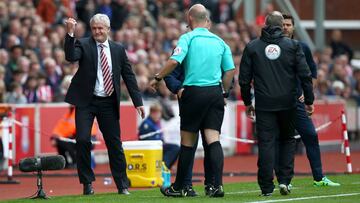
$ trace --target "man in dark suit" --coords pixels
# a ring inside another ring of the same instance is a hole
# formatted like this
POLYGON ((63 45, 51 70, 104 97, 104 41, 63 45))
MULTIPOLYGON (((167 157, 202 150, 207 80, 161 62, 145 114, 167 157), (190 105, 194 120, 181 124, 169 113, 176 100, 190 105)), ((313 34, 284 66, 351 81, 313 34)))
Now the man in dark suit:
POLYGON ((314 98, 312 83, 311 73, 306 61, 305 56, 298 41, 287 38, 283 35, 283 24, 284 18, 280 12, 275 11, 267 15, 260 37, 248 43, 244 49, 240 65, 239 80, 243 101, 246 107, 246 113, 249 118, 254 119, 256 114, 256 128, 259 152, 258 157, 258 183, 260 187, 262 196, 268 196, 272 195, 275 186, 273 181, 274 177, 273 172, 275 168, 275 141, 277 137, 279 141, 278 157, 277 176, 279 184, 279 190, 282 195, 286 195, 290 194, 291 188, 291 182, 294 173, 295 131, 297 93, 297 80, 298 78, 304 94, 304 109, 308 114, 312 114, 314 110, 313 102, 314 98), (255 108, 252 103, 251 89, 252 83, 254 88, 255 108))
POLYGON ((66 96, 65 101, 71 104, 75 105, 76 141, 77 155, 77 164, 80 183, 84 185, 83 195, 95 194, 91 184, 95 179, 94 174, 91 168, 90 152, 91 148, 91 138, 90 134, 92 125, 95 117, 96 117, 101 131, 104 137, 108 151, 111 171, 118 190, 118 194, 129 194, 128 189, 128 181, 126 171, 126 162, 120 136, 119 112, 120 94, 120 75, 123 78, 135 107, 143 119, 145 117, 142 99, 138 88, 136 79, 126 54, 124 47, 109 40, 110 24, 109 18, 103 14, 96 14, 91 18, 90 23, 92 37, 75 40, 74 35, 76 24, 76 20, 70 17, 66 22, 67 34, 65 38, 65 52, 66 60, 73 62, 79 61, 79 68, 72 80, 66 96))

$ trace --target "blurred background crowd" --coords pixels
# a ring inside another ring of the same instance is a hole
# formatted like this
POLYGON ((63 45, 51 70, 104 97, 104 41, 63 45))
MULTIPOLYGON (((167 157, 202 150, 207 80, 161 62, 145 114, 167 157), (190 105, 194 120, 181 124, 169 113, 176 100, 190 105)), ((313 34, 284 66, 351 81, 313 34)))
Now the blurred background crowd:
MULTIPOLYGON (((90 36, 89 19, 96 13, 103 13, 109 16, 111 20, 112 40, 121 43, 125 46, 144 99, 151 99, 159 96, 168 99, 175 99, 166 88, 162 87, 160 93, 155 94, 150 91, 148 83, 158 71, 172 52, 180 35, 188 31, 185 15, 188 8, 196 1, 188 0, 1 0, 0 8, 0 103, 15 103, 19 104, 32 103, 62 102, 72 76, 78 68, 77 64, 68 63, 64 58, 63 42, 66 34, 64 24, 64 20, 69 17, 74 17, 78 20, 75 36, 79 37, 90 36)), ((343 42, 341 30, 332 30, 331 39, 327 39, 327 46, 323 51, 313 51, 314 59, 318 66, 318 82, 316 90, 316 99, 331 98, 353 98, 360 103, 360 67, 351 66, 350 61, 353 57, 352 47, 343 42)), ((216 1, 201 1, 211 12, 212 25, 211 30, 225 40, 231 48, 236 66, 238 72, 243 49, 249 41, 259 36, 266 14, 274 9, 273 5, 269 4, 253 23, 248 24, 238 15, 231 8, 233 1, 229 0, 220 0, 216 1)), ((230 100, 241 100, 239 87, 236 75, 235 83, 230 96, 230 100)), ((130 100, 124 84, 122 84, 122 100, 130 100)))

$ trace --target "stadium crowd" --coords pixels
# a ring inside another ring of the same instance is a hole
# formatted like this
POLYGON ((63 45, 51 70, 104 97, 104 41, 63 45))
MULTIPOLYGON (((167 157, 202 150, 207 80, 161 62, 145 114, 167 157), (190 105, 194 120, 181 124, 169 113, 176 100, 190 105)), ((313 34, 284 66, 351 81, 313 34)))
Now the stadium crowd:
MULTIPOLYGON (((75 36, 79 38, 90 34, 89 21, 90 17, 96 13, 102 13, 108 15, 112 23, 112 39, 117 42, 122 43, 126 48, 129 59, 132 63, 144 100, 159 97, 150 90, 149 82, 168 59, 180 35, 188 30, 185 20, 185 10, 196 1, 186 0, 182 1, 174 0, 6 0, 0 2, 0 103, 15 103, 19 104, 32 103, 63 102, 65 94, 70 83, 72 75, 76 72, 77 64, 68 63, 65 59, 63 47, 64 39, 66 34, 64 21, 67 17, 74 16, 78 21, 75 36)), ((349 62, 353 56, 351 48, 342 42, 341 31, 334 30, 328 45, 324 50, 312 53, 318 66, 318 83, 315 91, 317 99, 325 98, 354 98, 360 105, 360 68, 353 68, 349 62)), ((246 44, 251 40, 259 36, 265 15, 274 9, 270 4, 262 14, 257 17, 254 23, 248 24, 232 11, 232 0, 221 0, 204 3, 211 12, 212 18, 212 31, 220 36, 231 47, 236 67, 237 76, 242 52, 246 44)), ((230 96, 230 100, 240 100, 240 88, 236 77, 230 96)), ((125 86, 123 83, 121 100, 130 100, 125 86)), ((164 87, 160 94, 164 97, 176 98, 169 93, 164 87)))

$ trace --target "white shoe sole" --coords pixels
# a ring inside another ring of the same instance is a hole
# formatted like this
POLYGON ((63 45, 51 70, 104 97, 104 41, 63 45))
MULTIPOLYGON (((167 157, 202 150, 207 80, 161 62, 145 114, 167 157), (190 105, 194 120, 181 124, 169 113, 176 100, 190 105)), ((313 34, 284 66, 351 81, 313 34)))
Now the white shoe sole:
POLYGON ((289 195, 290 194, 290 190, 288 188, 285 184, 280 184, 279 186, 280 194, 283 195, 289 195))

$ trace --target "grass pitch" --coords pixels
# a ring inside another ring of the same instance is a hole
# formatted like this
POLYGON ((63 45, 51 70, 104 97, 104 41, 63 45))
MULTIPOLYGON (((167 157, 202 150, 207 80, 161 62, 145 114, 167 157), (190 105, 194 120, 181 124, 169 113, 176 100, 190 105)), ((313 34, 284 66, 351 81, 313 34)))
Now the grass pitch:
MULTIPOLYGON (((277 188, 271 197, 259 197, 260 191, 256 182, 242 183, 233 183, 224 185, 225 194, 225 198, 212 198, 206 197, 202 186, 194 186, 195 189, 199 195, 198 197, 190 197, 178 198, 164 197, 160 192, 158 188, 146 190, 131 190, 131 195, 127 196, 115 194, 116 193, 97 194, 93 196, 67 196, 51 197, 51 199, 45 202, 68 203, 96 202, 100 203, 123 202, 127 203, 138 202, 149 202, 153 203, 164 202, 168 203, 171 202, 217 202, 215 203, 224 202, 228 203, 232 202, 290 202, 294 201, 299 202, 312 202, 325 201, 326 203, 339 202, 360 202, 360 174, 354 175, 342 175, 330 176, 329 178, 334 181, 343 184, 339 187, 316 187, 312 186, 312 178, 310 177, 302 178, 304 177, 296 178, 292 181, 293 189, 291 194, 287 196, 281 196, 277 188)), ((40 200, 19 199, 17 200, 5 201, 7 202, 20 203, 35 202, 44 201, 40 200)))

